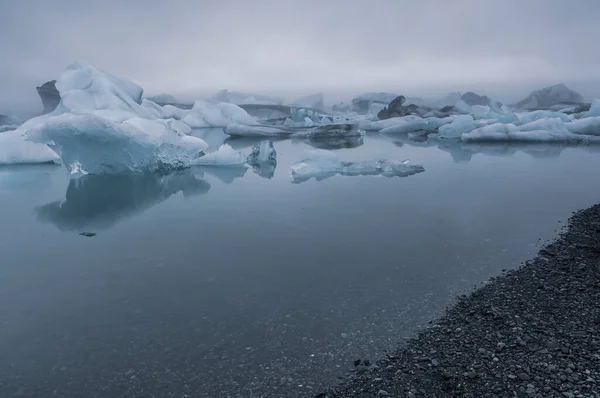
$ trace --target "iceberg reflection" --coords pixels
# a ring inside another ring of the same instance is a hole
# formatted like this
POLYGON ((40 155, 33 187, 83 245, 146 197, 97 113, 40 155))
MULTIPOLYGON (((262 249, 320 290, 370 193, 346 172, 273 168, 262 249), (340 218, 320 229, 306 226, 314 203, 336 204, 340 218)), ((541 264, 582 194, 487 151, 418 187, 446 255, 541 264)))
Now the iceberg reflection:
POLYGON ((59 230, 70 231, 79 231, 83 229, 108 229, 124 218, 140 213, 166 200, 173 195, 180 192, 186 197, 205 194, 211 189, 210 184, 197 176, 189 170, 166 175, 154 174, 102 175, 87 175, 70 181, 63 201, 57 201, 35 208, 35 212, 39 221, 53 223, 59 230))

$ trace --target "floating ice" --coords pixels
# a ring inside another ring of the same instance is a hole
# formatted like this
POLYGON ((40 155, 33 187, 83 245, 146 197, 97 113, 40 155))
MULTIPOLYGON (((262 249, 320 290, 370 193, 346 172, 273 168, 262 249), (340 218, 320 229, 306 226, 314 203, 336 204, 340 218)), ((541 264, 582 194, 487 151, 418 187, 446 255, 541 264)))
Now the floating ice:
POLYGON ((489 115, 491 110, 489 106, 481 105, 474 105, 472 106, 471 107, 471 112, 474 118, 477 119, 481 119, 485 118, 489 115))
POLYGON ((410 165, 407 161, 379 160, 352 162, 341 161, 333 152, 325 150, 313 150, 308 153, 306 158, 297 163, 292 166, 292 178, 294 183, 300 183, 308 180, 314 177, 318 181, 331 177, 338 174, 346 176, 373 175, 382 175, 388 177, 404 177, 425 171, 423 167, 419 165, 410 165))
POLYGON ((250 154, 248 155, 246 160, 248 164, 254 165, 264 163, 272 162, 276 162, 276 153, 273 142, 269 140, 265 140, 260 143, 254 146, 253 147, 250 154))
POLYGON ((112 122, 106 119, 92 114, 82 115, 65 114, 48 118, 39 126, 28 129, 27 134, 34 142, 55 142, 61 149, 61 158, 70 173, 75 167, 89 174, 122 173, 172 169, 188 167, 194 159, 198 157, 207 146, 205 142, 198 138, 179 133, 171 127, 169 122, 162 123, 142 118, 132 118, 122 123, 112 122))
POLYGON ((273 144, 270 140, 265 140, 253 147, 249 155, 246 156, 243 152, 234 150, 230 145, 226 144, 221 145, 216 151, 207 154, 194 160, 192 165, 203 166, 242 166, 247 164, 254 166, 264 163, 276 162, 276 152, 273 144))
POLYGON ((585 135, 600 136, 600 117, 588 117, 586 118, 580 119, 567 123, 565 123, 565 127, 571 132, 575 134, 581 135, 585 135))
POLYGON ((586 117, 600 117, 600 99, 594 99, 591 104, 590 110, 583 115, 586 117))
POLYGON ((281 126, 263 125, 253 125, 253 126, 231 123, 225 129, 225 133, 232 136, 247 137, 277 137, 288 138, 293 132, 293 130, 281 126))
POLYGON ((544 119, 552 119, 557 118, 565 122, 573 120, 573 117, 564 113, 551 111, 539 110, 535 111, 526 113, 520 113, 516 115, 519 119, 514 124, 520 125, 529 123, 537 120, 544 119))
POLYGON ((399 118, 392 118, 397 119, 396 123, 388 127, 383 128, 380 132, 382 134, 398 134, 414 132, 420 130, 433 131, 445 124, 450 123, 455 119, 454 117, 438 118, 434 117, 426 118, 422 118, 418 116, 411 115, 399 118))
POLYGON ((11 131, 0 133, 0 165, 19 164, 50 163, 57 163, 61 158, 51 149, 46 145, 32 142, 25 140, 21 133, 16 131, 11 131))
POLYGON ((75 62, 67 67, 56 84, 62 98, 61 102, 54 112, 32 119, 24 124, 16 131, 32 140, 41 144, 53 143, 59 147, 62 160, 69 172, 79 171, 91 174, 137 172, 187 167, 208 145, 199 138, 185 135, 190 132, 189 126, 173 119, 159 119, 153 113, 151 107, 141 105, 143 89, 132 82, 111 75, 83 62, 75 62))
POLYGON ((144 99, 141 105, 154 115, 156 118, 167 119, 173 119, 180 120, 184 118, 189 114, 188 110, 183 109, 170 105, 161 106, 150 100, 144 99))
POLYGON ((444 138, 460 138, 462 134, 474 130, 477 126, 472 116, 470 115, 458 115, 452 122, 448 124, 443 125, 439 127, 439 137, 444 138))
POLYGON ((235 104, 222 102, 214 105, 204 101, 196 101, 193 106, 188 115, 181 120, 191 127, 196 128, 225 127, 232 123, 244 125, 258 125, 257 119, 249 114, 241 108, 235 104))
POLYGON ((598 130, 598 121, 590 121, 583 119, 574 122, 564 123, 559 119, 541 119, 519 126, 512 124, 505 124, 497 123, 479 128, 462 135, 462 141, 509 141, 532 142, 570 142, 574 143, 593 142, 600 142, 600 137, 596 137, 592 135, 585 135, 598 130))

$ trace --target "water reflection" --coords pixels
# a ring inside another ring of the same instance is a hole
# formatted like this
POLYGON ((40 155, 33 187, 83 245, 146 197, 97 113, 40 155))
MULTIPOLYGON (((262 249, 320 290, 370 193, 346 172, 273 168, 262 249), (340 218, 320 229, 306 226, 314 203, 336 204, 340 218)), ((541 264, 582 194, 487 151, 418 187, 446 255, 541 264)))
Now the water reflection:
POLYGON ((360 147, 364 144, 364 139, 361 135, 361 137, 342 137, 320 138, 310 138, 306 140, 301 141, 315 148, 320 149, 330 150, 343 149, 348 149, 360 147))
POLYGON ((235 179, 243 177, 246 173, 248 169, 245 165, 232 165, 230 166, 194 166, 194 170, 196 174, 201 175, 208 174, 218 179, 224 183, 228 184, 232 183, 235 179))
POLYGON ((53 202, 36 208, 35 212, 39 221, 53 223, 59 230, 70 231, 80 231, 84 229, 102 230, 110 228, 122 219, 142 212, 166 200, 171 196, 180 192, 186 197, 205 194, 211 189, 210 184, 189 170, 167 175, 147 174, 117 175, 90 175, 71 180, 66 191, 65 200, 53 202))
POLYGON ((401 147, 405 145, 416 147, 434 147, 445 152, 449 153, 453 160, 458 163, 471 161, 473 156, 479 154, 488 156, 505 157, 510 157, 522 152, 536 158, 558 158, 565 149, 577 147, 590 152, 600 152, 600 145, 571 145, 563 143, 529 143, 509 142, 487 143, 475 143, 463 142, 457 139, 450 139, 428 138, 422 135, 388 135, 380 134, 381 137, 391 141, 395 145, 401 147))

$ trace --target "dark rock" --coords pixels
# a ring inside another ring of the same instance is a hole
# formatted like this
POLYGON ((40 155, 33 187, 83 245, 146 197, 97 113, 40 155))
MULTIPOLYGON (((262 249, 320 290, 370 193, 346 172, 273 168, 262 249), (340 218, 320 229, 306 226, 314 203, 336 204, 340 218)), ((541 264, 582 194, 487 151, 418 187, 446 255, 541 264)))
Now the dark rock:
POLYGON ((78 235, 86 237, 93 237, 97 235, 96 233, 92 232, 82 232, 78 235))
POLYGON ((47 82, 40 86, 35 88, 37 91, 42 101, 44 109, 44 113, 49 113, 55 110, 61 100, 60 94, 56 87, 56 79, 51 81, 47 82))

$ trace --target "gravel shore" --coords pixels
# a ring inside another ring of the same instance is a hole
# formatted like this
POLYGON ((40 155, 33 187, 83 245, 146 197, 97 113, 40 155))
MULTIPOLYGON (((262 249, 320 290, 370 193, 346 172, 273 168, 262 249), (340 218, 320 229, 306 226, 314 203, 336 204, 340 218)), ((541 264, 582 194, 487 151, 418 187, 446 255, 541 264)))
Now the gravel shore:
POLYGON ((318 398, 351 397, 525 397, 548 398, 600 397, 600 204, 575 213, 570 220, 568 229, 555 241, 543 248, 535 259, 524 264, 520 268, 493 279, 483 287, 464 297, 430 328, 426 329, 396 352, 374 364, 359 360, 355 362, 356 374, 342 385, 317 395, 318 398))

